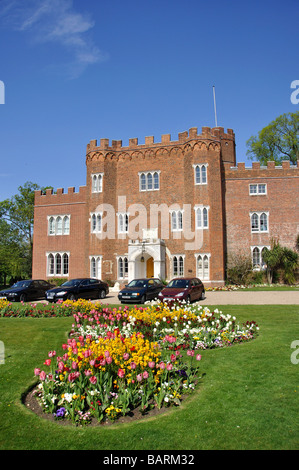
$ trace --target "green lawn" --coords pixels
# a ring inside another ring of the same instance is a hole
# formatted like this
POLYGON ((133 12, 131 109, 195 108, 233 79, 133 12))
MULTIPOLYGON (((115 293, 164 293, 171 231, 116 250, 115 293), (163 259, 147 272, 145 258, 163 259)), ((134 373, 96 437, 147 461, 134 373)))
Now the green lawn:
POLYGON ((0 366, 0 449, 45 450, 155 450, 262 449, 299 449, 299 365, 291 363, 291 343, 299 338, 299 306, 217 306, 222 311, 236 316, 239 321, 255 320, 260 328, 260 334, 256 340, 228 348, 202 351, 201 369, 203 376, 199 386, 192 396, 180 407, 154 418, 145 419, 129 423, 106 426, 76 428, 71 425, 65 426, 39 418, 22 404, 21 396, 34 382, 34 367, 41 367, 49 350, 61 351, 61 344, 66 341, 67 333, 72 323, 72 318, 0 318, 0 340, 5 344, 5 363, 0 366))

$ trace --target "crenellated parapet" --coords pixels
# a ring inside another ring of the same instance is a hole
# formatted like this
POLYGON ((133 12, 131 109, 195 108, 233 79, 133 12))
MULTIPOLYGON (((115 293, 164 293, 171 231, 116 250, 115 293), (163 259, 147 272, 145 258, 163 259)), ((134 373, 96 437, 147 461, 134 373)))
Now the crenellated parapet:
POLYGON ((166 156, 179 149, 183 153, 195 148, 206 151, 213 150, 218 152, 222 151, 224 161, 229 161, 235 164, 235 136, 232 129, 227 129, 226 133, 222 127, 209 128, 211 127, 203 127, 200 134, 196 126, 186 131, 179 133, 177 140, 171 140, 171 134, 162 134, 160 142, 154 142, 154 136, 146 136, 143 144, 138 144, 138 138, 129 138, 129 146, 123 146, 122 140, 112 140, 110 145, 109 139, 101 138, 98 146, 97 140, 91 140, 87 146, 86 153, 86 163, 96 160, 111 158, 133 157, 139 154, 152 157, 162 153, 166 156))
POLYGON ((260 162, 254 161, 250 167, 245 165, 245 162, 240 162, 235 166, 233 166, 229 163, 224 163, 224 167, 225 179, 269 178, 270 177, 274 178, 281 177, 299 177, 299 159, 296 165, 292 165, 289 160, 285 161, 282 161, 281 165, 276 165, 274 161, 268 161, 266 166, 261 165, 260 162))
POLYGON ((75 187, 69 187, 66 193, 63 188, 59 188, 55 191, 52 189, 46 189, 45 194, 40 190, 35 191, 35 206, 59 205, 64 204, 74 204, 79 203, 81 204, 86 202, 86 186, 80 186, 78 192, 75 191, 75 187))

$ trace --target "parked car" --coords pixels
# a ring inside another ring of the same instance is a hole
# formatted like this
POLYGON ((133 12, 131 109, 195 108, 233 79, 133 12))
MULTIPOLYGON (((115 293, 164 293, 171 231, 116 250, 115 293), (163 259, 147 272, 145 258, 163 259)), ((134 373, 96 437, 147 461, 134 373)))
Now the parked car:
POLYGON ((0 297, 3 297, 10 301, 29 301, 34 300, 45 299, 45 294, 47 290, 54 286, 48 282, 43 280, 21 280, 12 285, 10 288, 5 289, 0 292, 0 297))
POLYGON ((158 297, 158 295, 163 288, 163 285, 160 280, 161 279, 155 278, 146 279, 148 278, 143 278, 141 279, 135 279, 131 281, 127 286, 120 291, 118 295, 118 299, 123 303, 127 303, 131 302, 138 303, 136 302, 143 303, 148 300, 152 300, 158 297))
POLYGON ((104 299, 109 292, 109 287, 107 283, 100 280, 95 279, 91 278, 79 278, 70 280, 64 283, 60 286, 49 290, 46 293, 46 299, 50 302, 55 302, 59 300, 64 300, 68 299, 72 300, 76 300, 80 298, 85 299, 104 299))
POLYGON ((177 300, 181 301, 184 300, 187 302, 191 302, 195 300, 203 300, 205 297, 205 289, 203 284, 201 280, 197 278, 176 278, 171 280, 167 286, 162 290, 158 296, 159 300, 164 301, 170 301, 177 300))

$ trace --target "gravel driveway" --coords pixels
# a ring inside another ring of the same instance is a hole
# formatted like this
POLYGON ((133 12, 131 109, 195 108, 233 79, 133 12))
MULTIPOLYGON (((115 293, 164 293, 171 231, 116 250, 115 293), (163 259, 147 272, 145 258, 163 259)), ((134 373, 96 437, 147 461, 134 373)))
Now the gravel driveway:
MULTIPOLYGON (((206 292, 206 299, 200 302, 201 305, 251 305, 269 305, 273 304, 278 305, 299 305, 299 288, 298 291, 245 291, 210 291, 206 292)), ((107 297, 101 303, 121 304, 117 296, 117 292, 110 292, 107 297)))

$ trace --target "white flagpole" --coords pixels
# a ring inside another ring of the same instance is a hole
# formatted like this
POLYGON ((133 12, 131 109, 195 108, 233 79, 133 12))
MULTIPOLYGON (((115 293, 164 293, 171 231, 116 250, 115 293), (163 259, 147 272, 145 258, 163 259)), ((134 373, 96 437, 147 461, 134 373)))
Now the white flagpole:
POLYGON ((213 91, 214 101, 214 105, 215 119, 215 123, 216 127, 218 127, 217 124, 217 117, 216 106, 215 91, 215 86, 213 86, 213 91))

